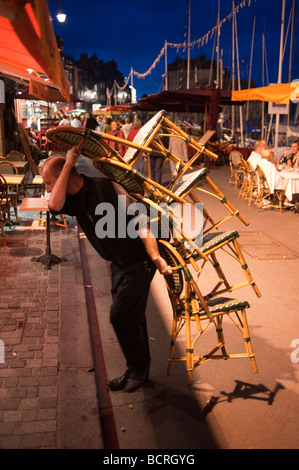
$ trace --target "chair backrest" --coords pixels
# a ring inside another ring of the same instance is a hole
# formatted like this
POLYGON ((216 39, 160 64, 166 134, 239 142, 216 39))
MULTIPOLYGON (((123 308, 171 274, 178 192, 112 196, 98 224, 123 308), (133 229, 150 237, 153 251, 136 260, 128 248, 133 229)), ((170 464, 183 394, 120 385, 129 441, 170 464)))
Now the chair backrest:
POLYGON ((242 154, 238 151, 237 150, 233 150, 230 154, 229 156, 229 160, 233 167, 239 167, 241 164, 243 158, 242 154))
POLYGON ((258 178, 258 187, 259 191, 265 191, 270 194, 271 193, 269 185, 265 174, 261 167, 258 165, 257 165, 255 170, 258 178))
POLYGON ((217 131, 215 130, 207 130, 204 135, 199 139, 199 144, 203 145, 203 146, 207 144, 207 143, 215 133, 217 131))
POLYGON ((18 171, 16 167, 12 162, 8 161, 0 161, 0 173, 3 174, 18 174, 18 171))
POLYGON ((123 186, 129 193, 144 194, 144 190, 142 186, 143 182, 145 178, 138 172, 132 173, 129 168, 123 167, 120 163, 106 159, 105 161, 102 159, 94 159, 93 163, 96 168, 104 174, 123 186))
POLYGON ((205 177, 209 172, 209 170, 205 168, 201 168, 200 170, 197 170, 191 173, 189 173, 185 174, 176 181, 172 189, 175 195, 181 197, 189 193, 199 181, 205 178, 205 177))
POLYGON ((80 152, 84 155, 90 158, 101 157, 107 157, 109 152, 114 150, 102 139, 100 134, 90 129, 66 127, 62 126, 50 129, 46 133, 47 139, 64 148, 69 149, 76 146, 80 146, 80 152))
MULTIPOLYGON (((8 202, 8 190, 6 181, 3 175, 0 174, 0 205, 2 206, 8 202)), ((1 208, 0 206, 0 210, 1 212, 1 208)))
POLYGON ((170 266, 175 269, 172 274, 164 276, 165 281, 170 295, 171 296, 179 297, 183 290, 184 282, 182 272, 182 267, 179 262, 173 251, 169 249, 169 244, 164 242, 163 240, 159 240, 158 244, 160 253, 163 258, 167 263, 170 266))
POLYGON ((25 159, 23 155, 19 152, 15 150, 13 150, 7 155, 7 159, 10 161, 24 161, 25 159))
MULTIPOLYGON (((147 123, 142 126, 134 138, 133 143, 144 146, 148 146, 149 141, 155 130, 162 120, 167 113, 162 110, 155 114, 147 123)), ((140 150, 129 147, 125 154, 123 158, 126 162, 126 163, 131 164, 135 159, 137 155, 140 150)))

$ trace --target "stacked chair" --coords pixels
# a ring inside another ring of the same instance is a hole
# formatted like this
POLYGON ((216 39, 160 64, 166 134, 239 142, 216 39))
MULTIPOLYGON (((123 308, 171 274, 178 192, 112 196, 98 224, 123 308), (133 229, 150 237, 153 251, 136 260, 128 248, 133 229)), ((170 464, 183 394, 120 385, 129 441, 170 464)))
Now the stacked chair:
POLYGON ((258 298, 261 294, 253 278, 237 240, 239 236, 236 230, 220 231, 219 227, 235 215, 244 225, 249 224, 235 207, 231 204, 210 177, 208 168, 198 168, 195 161, 203 154, 211 159, 217 159, 217 155, 203 146, 169 120, 165 111, 160 111, 141 128, 132 143, 107 134, 86 129, 58 127, 47 131, 47 139, 65 148, 78 147, 82 154, 92 159, 96 168, 107 176, 124 186, 126 190, 146 207, 151 219, 151 223, 157 222, 160 231, 158 243, 161 255, 172 268, 172 274, 164 276, 172 309, 173 317, 168 365, 168 375, 173 362, 185 362, 189 389, 193 387, 193 369, 209 360, 247 357, 251 361, 254 372, 258 371, 250 339, 246 314, 250 304, 244 300, 230 298, 230 292, 246 286, 251 286, 258 298), (155 182, 150 176, 150 164, 146 175, 137 171, 134 166, 142 156, 147 156, 148 162, 153 149, 157 150, 167 158, 175 162, 176 168, 172 181, 166 187, 155 182), (222 325, 224 317, 231 320, 243 338, 245 344, 241 353, 227 353, 222 325), (164 138, 170 135, 183 140, 194 148, 195 154, 186 164, 170 153, 164 143, 164 138), (192 235, 187 234, 180 219, 187 205, 196 211, 202 211, 202 223, 192 235), (225 272, 225 263, 219 261, 218 256, 220 252, 228 255, 236 261, 237 269, 245 274, 241 282, 230 282, 225 272), (210 326, 216 330, 216 342, 207 353, 200 354, 200 339, 210 326), (216 219, 209 211, 206 203, 201 203, 201 197, 218 201, 226 210, 225 216, 216 219), (203 293, 203 281, 209 266, 215 276, 216 282, 203 293), (106 142, 114 140, 128 148, 123 158, 106 142), (176 341, 179 335, 184 335, 185 349, 184 354, 180 356, 176 341))

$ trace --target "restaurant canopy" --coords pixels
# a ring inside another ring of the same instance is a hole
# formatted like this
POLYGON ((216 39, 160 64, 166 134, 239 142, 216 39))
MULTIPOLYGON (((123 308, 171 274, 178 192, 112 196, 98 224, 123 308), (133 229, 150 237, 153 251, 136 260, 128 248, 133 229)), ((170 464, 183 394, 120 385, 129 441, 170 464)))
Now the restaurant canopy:
POLYGON ((299 98, 299 82, 292 81, 294 82, 289 83, 272 85, 263 87, 248 89, 241 90, 232 92, 232 101, 261 101, 278 103, 283 104, 287 104, 291 101, 298 100, 299 98))
POLYGON ((66 102, 70 102, 69 86, 65 76, 52 25, 50 20, 50 16, 46 0, 40 0, 33 2, 27 2, 23 0, 0 0, 0 33, 1 37, 0 52, 0 72, 6 75, 28 80, 35 83, 37 87, 47 83, 45 79, 51 81, 53 86, 57 85, 65 99, 66 102))
POLYGON ((141 111, 157 111, 163 109, 169 112, 200 113, 205 113, 206 109, 208 109, 209 115, 209 124, 208 129, 216 129, 216 126, 220 109, 220 106, 241 104, 232 101, 231 96, 231 91, 212 87, 197 87, 199 88, 188 89, 184 89, 164 91, 158 94, 149 95, 145 98, 141 98, 138 102, 138 109, 141 111))
POLYGON ((122 115, 127 113, 133 109, 133 105, 129 104, 121 104, 117 105, 113 105, 102 108, 100 108, 94 111, 94 114, 99 115, 122 115))

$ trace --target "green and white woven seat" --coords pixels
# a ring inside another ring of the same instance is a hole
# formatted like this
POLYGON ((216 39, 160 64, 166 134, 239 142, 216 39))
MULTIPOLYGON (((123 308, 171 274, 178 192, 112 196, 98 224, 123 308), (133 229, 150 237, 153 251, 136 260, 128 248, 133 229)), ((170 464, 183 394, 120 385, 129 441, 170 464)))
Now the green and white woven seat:
POLYGON ((236 231, 227 231, 225 232, 215 232, 204 235, 203 239, 203 243, 200 248, 202 252, 206 252, 224 243, 227 243, 239 237, 239 233, 236 231))
MULTIPOLYGON (((167 114, 168 113, 162 110, 157 113, 145 124, 141 128, 133 139, 133 143, 143 146, 147 146, 148 145, 155 130, 160 123, 167 114)), ((129 147, 126 152, 123 158, 125 162, 130 166, 136 159, 140 150, 134 149, 136 148, 129 147)))

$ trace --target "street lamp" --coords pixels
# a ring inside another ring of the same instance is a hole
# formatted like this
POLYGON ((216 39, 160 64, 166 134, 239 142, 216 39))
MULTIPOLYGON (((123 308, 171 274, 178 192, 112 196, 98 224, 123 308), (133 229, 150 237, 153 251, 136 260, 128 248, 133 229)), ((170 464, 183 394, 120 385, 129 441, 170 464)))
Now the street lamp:
POLYGON ((66 19, 66 15, 64 11, 61 9, 60 8, 56 16, 58 21, 61 23, 64 23, 66 19))

